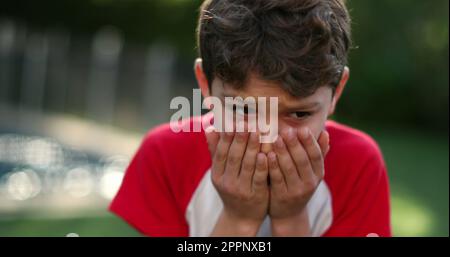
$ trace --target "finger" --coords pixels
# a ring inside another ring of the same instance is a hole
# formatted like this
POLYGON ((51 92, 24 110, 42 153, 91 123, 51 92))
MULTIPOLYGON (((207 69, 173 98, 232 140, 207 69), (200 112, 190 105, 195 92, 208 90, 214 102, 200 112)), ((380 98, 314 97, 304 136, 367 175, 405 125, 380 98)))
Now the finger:
POLYGON ((282 173, 278 164, 277 155, 273 152, 269 152, 267 156, 268 156, 269 169, 270 185, 271 189, 272 189, 278 192, 286 192, 287 190, 286 181, 285 183, 284 177, 282 173))
POLYGON ((234 138, 230 146, 228 153, 224 175, 229 178, 237 179, 241 168, 241 164, 245 151, 247 145, 248 137, 248 132, 240 132, 234 134, 234 138))
POLYGON ((205 129, 205 135, 207 142, 209 151, 210 151, 211 156, 214 156, 215 150, 216 152, 217 145, 219 141, 220 137, 219 133, 215 130, 214 126, 210 126, 205 129))
POLYGON ((213 178, 217 178, 221 177, 224 173, 225 168, 227 159, 228 152, 234 136, 233 133, 220 133, 219 136, 219 140, 213 157, 212 168, 212 174, 213 178))
POLYGON ((325 130, 323 130, 320 135, 318 141, 320 147, 322 152, 322 155, 325 157, 328 152, 330 147, 329 144, 329 133, 325 130))
POLYGON ((324 167, 324 163, 321 149, 317 141, 314 137, 311 131, 307 128, 303 128, 301 129, 300 130, 300 139, 304 148, 306 151, 309 158, 310 163, 314 173, 319 179, 323 178, 324 172, 323 173, 324 167))
POLYGON ((267 188, 268 184, 267 185, 268 175, 268 163, 266 155, 263 153, 258 153, 257 155, 255 171, 253 177, 253 188, 254 192, 259 192, 263 191, 267 188))
POLYGON ((287 149, 285 144, 283 141, 282 137, 278 137, 275 142, 275 146, 274 148, 277 155, 278 163, 281 169, 283 175, 286 182, 287 188, 288 190, 300 187, 301 185, 301 178, 294 163, 290 154, 287 149))
POLYGON ((246 187, 251 188, 252 184, 252 178, 255 172, 255 167, 259 150, 260 150, 259 135, 257 132, 250 133, 247 145, 242 162, 241 169, 239 176, 239 180, 242 186, 246 187))
POLYGON ((297 172, 299 175, 301 180, 308 180, 313 178, 314 173, 307 153, 298 138, 295 131, 291 128, 283 131, 282 136, 285 140, 288 151, 295 164, 297 172))

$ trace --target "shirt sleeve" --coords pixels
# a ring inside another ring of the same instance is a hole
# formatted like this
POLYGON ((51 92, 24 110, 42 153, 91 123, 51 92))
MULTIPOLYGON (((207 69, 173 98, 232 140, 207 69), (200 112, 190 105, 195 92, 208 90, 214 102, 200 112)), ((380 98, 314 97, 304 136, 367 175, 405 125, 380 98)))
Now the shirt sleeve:
POLYGON ((373 236, 388 237, 392 236, 391 232, 390 215, 389 187, 386 168, 380 152, 374 154, 365 162, 354 180, 353 187, 342 211, 335 216, 332 225, 323 236, 341 236, 360 237, 373 236))
POLYGON ((127 169, 121 186, 117 194, 110 205, 109 210, 122 218, 139 231, 145 235, 152 236, 188 236, 188 226, 183 214, 177 205, 167 173, 167 168, 163 161, 161 154, 151 135, 146 137, 127 169))

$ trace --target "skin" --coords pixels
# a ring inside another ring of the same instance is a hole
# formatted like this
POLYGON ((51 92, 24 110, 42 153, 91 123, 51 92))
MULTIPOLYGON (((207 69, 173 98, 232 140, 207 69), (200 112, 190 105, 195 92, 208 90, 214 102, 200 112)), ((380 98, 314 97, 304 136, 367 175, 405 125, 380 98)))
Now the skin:
POLYGON ((274 144, 259 144, 258 132, 225 132, 221 133, 215 132, 213 127, 206 129, 206 135, 212 158, 212 181, 223 202, 224 207, 211 236, 255 236, 266 216, 270 216, 273 236, 311 236, 306 205, 324 176, 324 160, 329 148, 329 136, 325 129, 325 121, 333 113, 349 77, 349 68, 345 68, 341 80, 334 93, 330 87, 325 86, 319 87, 313 95, 303 98, 297 98, 290 95, 277 84, 259 79, 255 74, 250 74, 248 81, 242 89, 237 90, 215 78, 210 89, 202 68, 201 59, 195 61, 195 73, 199 87, 204 97, 215 96, 222 99, 226 96, 255 97, 278 97, 278 118, 279 136, 274 144))

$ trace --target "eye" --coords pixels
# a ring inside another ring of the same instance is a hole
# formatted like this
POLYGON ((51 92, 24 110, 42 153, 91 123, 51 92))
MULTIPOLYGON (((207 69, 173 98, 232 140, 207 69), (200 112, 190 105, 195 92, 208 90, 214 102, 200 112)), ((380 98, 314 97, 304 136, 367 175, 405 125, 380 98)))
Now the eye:
POLYGON ((299 111, 298 112, 294 112, 290 114, 290 117, 298 119, 304 119, 310 116, 311 116, 311 112, 299 111))

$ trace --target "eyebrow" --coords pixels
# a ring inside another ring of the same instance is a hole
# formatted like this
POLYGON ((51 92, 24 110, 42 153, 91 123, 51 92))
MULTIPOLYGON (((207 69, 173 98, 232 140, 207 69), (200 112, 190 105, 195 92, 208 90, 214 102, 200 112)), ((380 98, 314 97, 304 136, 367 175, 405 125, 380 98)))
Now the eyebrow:
MULTIPOLYGON (((287 109, 290 110, 307 109, 311 109, 315 108, 321 104, 320 102, 316 101, 313 102, 304 104, 297 104, 299 105, 292 104, 291 106, 285 105, 283 106, 287 109)), ((236 97, 240 97, 245 100, 245 98, 249 96, 247 96, 245 97, 233 94, 226 93, 222 93, 222 96, 225 97, 231 97, 235 98, 236 97)), ((257 104, 257 101, 256 102, 257 104)))
POLYGON ((308 103, 304 104, 298 104, 296 107, 294 103, 292 106, 285 106, 287 110, 288 109, 290 110, 307 109, 311 109, 315 108, 320 105, 320 102, 315 101, 315 102, 308 103))

